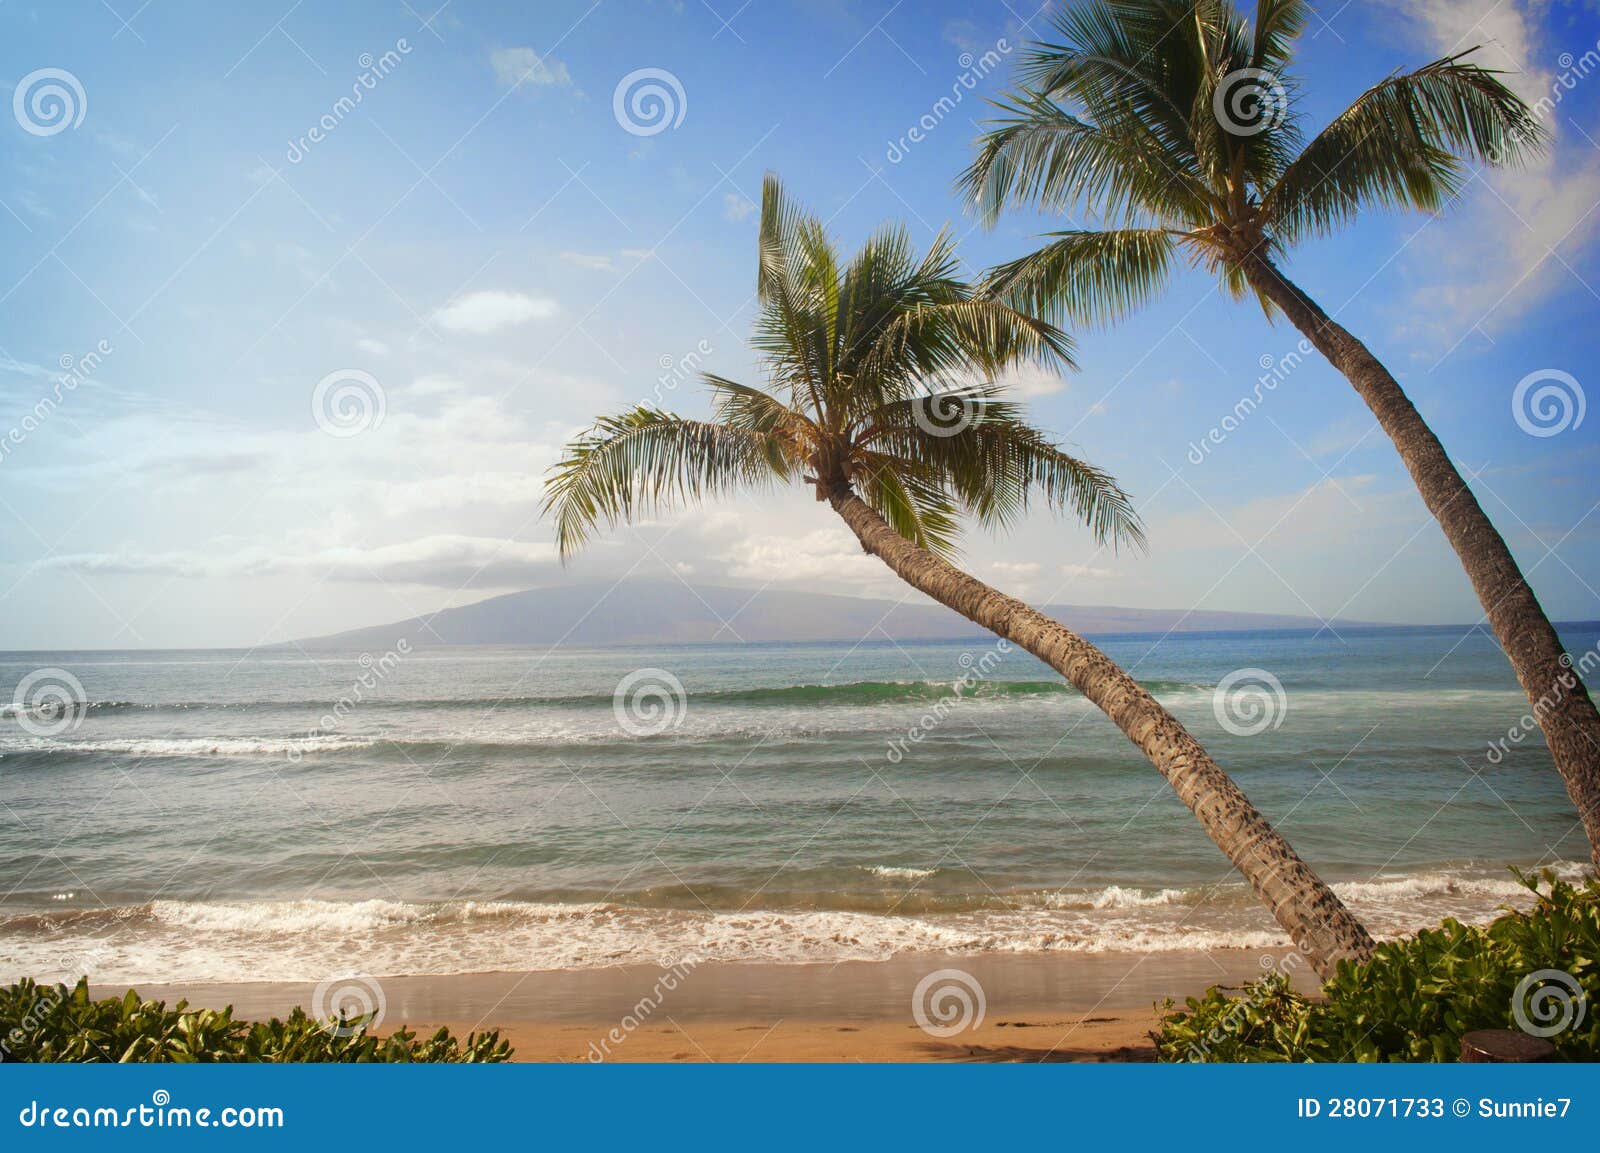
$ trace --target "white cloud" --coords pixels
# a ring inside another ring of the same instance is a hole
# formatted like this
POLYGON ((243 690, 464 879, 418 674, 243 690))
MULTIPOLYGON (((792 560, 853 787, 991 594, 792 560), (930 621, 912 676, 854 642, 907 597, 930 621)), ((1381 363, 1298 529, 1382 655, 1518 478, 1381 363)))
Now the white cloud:
POLYGON ((391 352, 390 348, 384 341, 368 338, 361 338, 356 341, 356 348, 365 353, 376 356, 387 356, 391 352))
POLYGON ((559 254, 561 260, 574 266, 597 271, 614 271, 614 263, 611 257, 605 254, 595 254, 573 251, 565 251, 559 254))
POLYGON ((723 217, 730 221, 738 222, 746 220, 758 210, 756 203, 741 193, 735 192, 726 193, 723 199, 723 217))
POLYGON ((384 583, 446 588, 519 588, 547 574, 556 561, 552 543, 443 534, 378 546, 345 546, 298 554, 255 545, 224 552, 151 554, 135 551, 60 556, 45 562, 48 567, 83 573, 174 577, 179 578, 254 577, 301 574, 332 581, 384 583))
MULTIPOLYGON (((1567 115, 1558 103, 1541 115, 1542 124, 1554 134, 1554 145, 1543 155, 1514 168, 1492 169, 1466 185, 1463 202, 1423 228, 1407 251, 1407 270, 1417 279, 1418 314, 1427 318, 1411 329, 1441 351, 1455 345, 1476 326, 1494 331, 1529 310, 1552 291, 1576 283, 1564 265, 1600 231, 1600 158, 1582 134, 1565 132, 1567 115)), ((1430 57, 1457 53, 1479 45, 1469 60, 1501 72, 1504 82, 1535 108, 1565 91, 1541 63, 1558 55, 1536 41, 1542 2, 1490 0, 1388 0, 1402 12, 1401 21, 1430 57)))
POLYGON ((1056 393, 1066 388, 1066 383, 1058 373, 1036 364, 1027 364, 1011 367, 996 382, 1020 399, 1029 399, 1056 393))
POLYGON ((508 87, 526 87, 567 86, 571 84, 571 78, 565 64, 550 57, 542 57, 530 47, 511 47, 490 52, 490 63, 498 80, 508 87))
POLYGON ((558 311, 557 303, 548 299, 531 297, 521 293, 489 290, 469 293, 453 300, 435 312, 433 320, 448 331, 482 334, 552 316, 558 311))

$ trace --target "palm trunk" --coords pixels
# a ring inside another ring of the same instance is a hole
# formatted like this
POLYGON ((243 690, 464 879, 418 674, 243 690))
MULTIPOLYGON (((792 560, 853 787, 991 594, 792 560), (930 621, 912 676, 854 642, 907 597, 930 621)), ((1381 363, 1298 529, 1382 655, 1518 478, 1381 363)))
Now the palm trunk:
POLYGON ((1244 258, 1244 268, 1251 285, 1277 305, 1316 348, 1348 379, 1394 444, 1424 500, 1466 570, 1496 636, 1526 694, 1587 834, 1592 862, 1600 867, 1600 713, 1511 553, 1439 441, 1393 377, 1361 342, 1329 317, 1267 258, 1254 252, 1244 258))
POLYGON ((869 553, 876 555, 907 583, 970 620, 1021 647, 1058 671, 1108 716, 1154 764, 1323 978, 1330 977, 1340 958, 1366 959, 1374 941, 1339 899, 1301 859, 1175 718, 1100 650, 1053 619, 977 580, 902 537, 845 485, 827 497, 869 553))

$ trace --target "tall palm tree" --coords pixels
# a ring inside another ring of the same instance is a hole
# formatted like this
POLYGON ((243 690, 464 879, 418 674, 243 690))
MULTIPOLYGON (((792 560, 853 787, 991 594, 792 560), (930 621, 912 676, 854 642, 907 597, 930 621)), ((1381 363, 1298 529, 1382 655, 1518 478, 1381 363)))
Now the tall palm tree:
POLYGON ((1235 298, 1253 293, 1269 316, 1279 309, 1353 386, 1393 442, 1431 512, 1464 566, 1497 638, 1533 707, 1600 866, 1600 714, 1512 554, 1429 426, 1382 363, 1284 274, 1278 262, 1296 242, 1335 231, 1367 207, 1440 210, 1470 178, 1466 162, 1513 163, 1543 145, 1545 133, 1529 108, 1491 72, 1456 55, 1381 80, 1306 143, 1291 102, 1293 45, 1309 14, 1305 0, 1259 0, 1251 23, 1227 0, 1080 0, 1054 20, 1063 44, 1035 44, 1019 63, 1020 88, 1000 105, 1006 115, 984 134, 960 185, 990 224, 1012 204, 1086 212, 1108 228, 1053 232, 1043 249, 994 270, 988 290, 1033 315, 1079 323, 1110 322, 1151 298, 1183 261, 1214 272, 1235 298))
POLYGON ((673 505, 802 480, 843 519, 862 545, 914 588, 1026 650, 1058 671, 1115 722, 1159 770, 1317 969, 1326 976, 1340 957, 1363 958, 1373 945, 1368 933, 1174 717, 1099 649, 1050 618, 950 564, 961 515, 994 529, 1010 525, 1037 499, 1082 519, 1100 543, 1143 545, 1142 533, 1128 497, 1106 473, 1062 451, 1027 421, 994 380, 1005 367, 1027 360, 1070 365, 1070 341, 1061 330, 976 293, 958 278, 953 240, 943 233, 919 260, 903 227, 882 230, 845 264, 818 219, 796 208, 770 174, 765 183, 760 227, 756 345, 767 363, 774 392, 706 374, 716 409, 712 421, 686 419, 645 405, 602 420, 572 441, 549 475, 546 502, 565 559, 603 522, 611 526, 673 505))

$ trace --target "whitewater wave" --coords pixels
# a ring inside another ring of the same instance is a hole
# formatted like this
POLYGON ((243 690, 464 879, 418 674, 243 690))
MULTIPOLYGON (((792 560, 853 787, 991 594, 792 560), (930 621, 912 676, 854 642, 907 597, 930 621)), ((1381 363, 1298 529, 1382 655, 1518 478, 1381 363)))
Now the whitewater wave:
MULTIPOLYGON (((128 983, 195 981, 317 981, 355 965, 376 975, 436 975, 472 972, 586 969, 622 964, 671 965, 691 956, 704 960, 806 963, 888 959, 904 953, 1100 953, 1282 948, 1288 941, 1243 885, 1148 889, 1112 885, 1090 889, 1002 896, 997 906, 960 912, 905 915, 849 909, 725 909, 645 907, 620 901, 495 901, 411 902, 388 899, 201 902, 166 900, 101 909, 31 910, 0 918, 0 972, 58 980, 88 973, 98 981, 128 983)), ((1450 916, 1482 924, 1509 905, 1525 907, 1533 896, 1510 878, 1438 870, 1340 883, 1335 887, 1380 938, 1407 933, 1450 916)), ((858 867, 875 875, 917 880, 928 871, 887 865, 858 867)), ((1557 875, 1576 879, 1587 866, 1573 861, 1556 867, 1557 875)))

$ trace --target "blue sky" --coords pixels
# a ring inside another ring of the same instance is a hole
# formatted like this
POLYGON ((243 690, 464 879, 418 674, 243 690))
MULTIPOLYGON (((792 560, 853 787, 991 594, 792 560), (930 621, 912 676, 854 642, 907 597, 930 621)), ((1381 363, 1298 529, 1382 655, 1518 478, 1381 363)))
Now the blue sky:
MULTIPOLYGON (((0 77, 17 99, 0 124, 0 393, 11 438, 0 458, 0 648, 250 645, 376 623, 547 581, 645 576, 898 596, 898 586, 805 493, 749 499, 616 534, 561 573, 537 513, 541 476, 564 439, 593 416, 654 395, 687 414, 704 411, 688 369, 760 380, 747 348, 760 177, 773 169, 851 245, 886 220, 903 219, 922 243, 948 222, 974 270, 1021 253, 1053 220, 1019 215, 986 232, 964 213, 951 185, 1016 52, 1048 19, 1021 3, 639 2, 262 4, 117 1, 4 6, 0 77), (621 123, 614 95, 640 69, 671 104, 666 122, 621 123), (383 408, 328 409, 342 391, 383 408)), ((1389 363, 1464 468, 1555 617, 1600 617, 1599 414, 1548 437, 1523 432, 1511 409, 1518 382, 1538 373, 1570 393, 1596 388, 1600 163, 1600 12, 1576 0, 1358 0, 1325 6, 1302 43, 1300 108, 1313 131, 1376 78, 1474 43, 1531 99, 1558 89, 1552 155, 1528 171, 1483 174, 1445 217, 1383 216, 1295 253, 1290 273, 1389 363)), ((1383 436, 1342 378, 1311 357, 1205 455, 1192 450, 1299 340, 1194 272, 1115 330, 1079 332, 1079 374, 1018 377, 1040 423, 1117 476, 1140 502, 1154 545, 1150 557, 1108 556, 1071 524, 1038 517, 1003 539, 969 536, 966 561, 977 574, 1034 600, 1290 612, 1379 621, 1462 622, 1482 616, 1468 585, 1383 436)))

